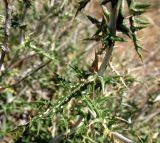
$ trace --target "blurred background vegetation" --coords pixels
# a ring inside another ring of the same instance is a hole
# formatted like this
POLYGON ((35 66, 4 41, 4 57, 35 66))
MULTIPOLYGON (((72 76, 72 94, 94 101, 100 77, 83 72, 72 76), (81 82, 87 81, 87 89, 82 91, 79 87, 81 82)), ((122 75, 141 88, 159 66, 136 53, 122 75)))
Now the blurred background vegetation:
MULTIPOLYGON (((37 142, 50 143, 62 142, 71 143, 81 142, 92 143, 120 143, 127 142, 148 143, 160 143, 160 137, 160 54, 160 37, 160 22, 159 18, 160 10, 160 0, 150 0, 151 8, 142 16, 150 22, 149 27, 137 33, 143 46, 142 52, 143 58, 143 64, 138 57, 130 40, 125 37, 128 42, 116 43, 115 47, 110 65, 103 79, 94 75, 91 77, 101 85, 97 87, 96 82, 92 82, 83 93, 77 92, 77 88, 79 89, 83 88, 83 83, 86 77, 90 74, 88 71, 95 57, 95 50, 101 47, 101 43, 93 41, 83 40, 93 35, 95 31, 95 27, 87 18, 85 14, 89 15, 97 19, 101 19, 103 14, 100 6, 97 0, 91 0, 87 7, 74 18, 76 12, 79 5, 79 0, 13 0, 11 26, 9 40, 9 51, 6 55, 4 63, 1 69, 0 82, 0 143, 10 143, 14 142, 21 143, 39 143, 37 142), (58 102, 65 103, 65 97, 75 93, 71 99, 65 104, 59 104, 58 102)), ((0 45, 2 45, 4 37, 5 11, 4 1, 0 1, 0 45)))

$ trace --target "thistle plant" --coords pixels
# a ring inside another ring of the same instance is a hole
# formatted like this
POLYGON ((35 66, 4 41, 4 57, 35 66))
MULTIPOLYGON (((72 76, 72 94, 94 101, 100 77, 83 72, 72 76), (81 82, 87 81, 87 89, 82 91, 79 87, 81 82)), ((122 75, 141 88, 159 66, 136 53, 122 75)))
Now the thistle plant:
MULTIPOLYGON (((103 76, 107 66, 110 60, 114 46, 116 41, 123 42, 126 40, 121 37, 116 36, 116 32, 119 31, 128 36, 132 40, 136 51, 141 60, 142 60, 141 50, 142 48, 140 44, 139 45, 139 40, 136 34, 136 32, 144 28, 145 28, 148 23, 146 20, 140 18, 139 16, 144 13, 149 6, 149 4, 133 1, 135 0, 103 0, 99 3, 101 3, 103 11, 103 16, 102 21, 99 21, 93 17, 87 16, 89 20, 90 20, 92 24, 96 25, 97 29, 94 35, 87 40, 90 40, 101 41, 103 46, 102 50, 97 52, 96 55, 100 54, 105 53, 104 59, 103 59, 99 69, 96 71, 98 75, 103 76), (125 15, 125 8, 124 6, 126 2, 128 6, 129 15, 127 17, 123 16, 125 15), (107 3, 111 3, 111 7, 110 12, 106 7, 107 3)), ((85 7, 90 0, 84 0, 79 3, 80 5, 76 14, 85 7)))
MULTIPOLYGON (((132 135, 133 132, 131 128, 132 124, 130 121, 138 110, 136 104, 125 102, 122 95, 126 87, 121 81, 121 75, 110 75, 105 76, 105 71, 109 64, 116 41, 123 42, 127 40, 117 36, 117 30, 128 36, 133 42, 137 53, 142 61, 141 48, 136 32, 146 27, 148 22, 138 17, 145 12, 149 5, 131 0, 101 0, 99 3, 103 10, 103 19, 100 21, 88 15, 85 16, 96 26, 95 34, 91 37, 87 37, 86 40, 101 41, 103 47, 96 51, 93 63, 87 71, 79 68, 77 63, 80 62, 77 56, 78 49, 74 42, 67 43, 73 39, 69 31, 75 29, 66 22, 71 21, 76 21, 76 17, 85 7, 92 0, 81 0, 75 13, 73 16, 68 0, 59 1, 49 0, 49 5, 44 2, 41 12, 37 12, 35 1, 29 0, 22 0, 16 1, 17 11, 8 12, 9 0, 4 0, 6 8, 6 16, 2 16, 2 27, 3 31, 0 36, 4 33, 1 39, 5 39, 1 43, 3 47, 9 48, 9 42, 8 38, 12 37, 12 45, 16 45, 16 49, 12 50, 15 54, 7 53, 2 49, 0 65, 4 64, 5 55, 9 54, 11 61, 7 62, 9 65, 3 72, 0 77, 0 92, 4 97, 4 103, 1 112, 6 115, 16 113, 20 116, 25 116, 25 122, 11 127, 6 125, 12 125, 8 118, 3 120, 2 132, 0 132, 0 138, 7 134, 7 136, 11 136, 15 142, 48 142, 52 143, 63 142, 71 143, 78 142, 113 142, 117 139, 125 143, 132 143, 140 140, 139 137, 132 135), (21 75, 21 68, 23 62, 29 62, 29 68, 21 75), (5 33, 12 28, 20 31, 11 35, 5 33), (74 58, 68 63, 76 63, 66 66, 70 52, 74 58), (128 5, 129 16, 125 17, 125 10, 124 3, 128 5), (100 67, 98 64, 99 61, 98 56, 103 56, 100 67), (45 94, 44 89, 46 89, 48 95, 43 98, 38 97, 45 94), (106 85, 111 92, 106 94, 106 85), (33 26, 30 26, 31 21, 37 23, 33 26), (60 72, 59 67, 65 70, 60 72), (110 10, 105 6, 110 5, 110 10), (13 97, 7 102, 8 97, 13 97), (13 100, 20 97, 19 101, 13 100), (34 60, 28 60, 31 56, 34 60), (32 97, 26 97, 28 89, 28 95, 32 97), (24 20, 28 19, 28 23, 24 20), (15 99, 13 95, 17 96, 15 99), (66 29, 63 27, 68 26, 66 29)), ((130 84, 135 80, 128 75, 124 75, 125 84, 130 84)), ((74 4, 75 1, 70 1, 74 4)), ((15 1, 12 2, 13 6, 15 1)))

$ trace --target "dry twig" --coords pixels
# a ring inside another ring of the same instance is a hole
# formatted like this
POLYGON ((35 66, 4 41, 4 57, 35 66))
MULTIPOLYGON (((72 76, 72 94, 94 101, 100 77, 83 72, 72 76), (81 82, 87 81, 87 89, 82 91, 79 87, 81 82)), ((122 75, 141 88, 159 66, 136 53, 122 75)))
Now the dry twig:
POLYGON ((6 15, 5 18, 5 23, 4 34, 4 38, 3 43, 1 47, 2 53, 1 51, 0 66, 0 71, 2 66, 2 65, 4 62, 5 56, 8 51, 9 51, 8 45, 8 41, 10 33, 11 21, 11 15, 12 9, 11 2, 8 0, 4 0, 5 8, 6 15))

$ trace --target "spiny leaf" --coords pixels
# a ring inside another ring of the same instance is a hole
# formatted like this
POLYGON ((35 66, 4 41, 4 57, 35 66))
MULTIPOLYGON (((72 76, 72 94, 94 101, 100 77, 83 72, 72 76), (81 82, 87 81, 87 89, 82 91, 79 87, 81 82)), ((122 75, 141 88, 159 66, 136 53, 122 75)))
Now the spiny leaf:
POLYGON ((105 17, 107 20, 108 22, 110 18, 110 13, 105 6, 102 6, 103 13, 105 17))
POLYGON ((83 0, 79 2, 79 6, 76 12, 75 17, 77 16, 80 11, 84 8, 85 8, 85 7, 90 0, 83 0))
POLYGON ((84 40, 91 41, 100 41, 102 37, 103 36, 97 35, 95 35, 89 38, 84 39, 84 40))
POLYGON ((122 24, 120 25, 119 25, 117 30, 118 30, 129 37, 129 38, 133 37, 131 35, 131 31, 130 30, 126 25, 122 24))
POLYGON ((133 29, 134 31, 138 31, 144 28, 146 28, 146 26, 144 25, 142 26, 134 26, 133 29))
POLYGON ((103 94, 105 91, 105 81, 103 77, 99 76, 98 78, 99 78, 101 85, 103 94))
POLYGON ((124 24, 124 15, 123 17, 122 12, 120 12, 118 16, 117 23, 117 30, 118 30, 126 35, 131 38, 131 32, 129 28, 124 24))
POLYGON ((102 30, 100 28, 98 29, 97 30, 93 36, 94 37, 99 35, 102 30))
POLYGON ((146 20, 139 18, 134 18, 134 22, 138 24, 146 25, 150 23, 146 20))
POLYGON ((80 79, 84 79, 88 78, 91 74, 90 72, 83 70, 80 69, 76 66, 70 66, 76 73, 78 78, 80 79))
POLYGON ((119 12, 117 20, 117 28, 118 26, 119 25, 123 24, 124 18, 124 17, 121 12, 119 12))
POLYGON ((123 38, 109 34, 107 35, 103 38, 103 42, 108 42, 108 40, 111 40, 115 42, 115 41, 124 42, 126 41, 123 39, 123 38))
POLYGON ((61 82, 67 84, 68 84, 72 83, 61 76, 59 74, 55 73, 55 78, 53 79, 57 82, 61 82))
POLYGON ((92 101, 88 96, 84 95, 83 98, 83 100, 86 104, 90 110, 95 112, 97 117, 100 117, 101 113, 99 107, 98 109, 98 105, 97 107, 96 104, 93 99, 92 101))
POLYGON ((143 3, 139 2, 133 2, 130 7, 131 12, 132 10, 133 15, 139 15, 145 12, 148 7, 149 9, 150 4, 143 3))
POLYGON ((150 7, 150 4, 139 2, 135 2, 133 3, 132 4, 132 8, 139 10, 142 9, 146 9, 150 7))
POLYGON ((110 36, 109 34, 106 34, 104 38, 103 36, 102 42, 104 45, 108 45, 109 40, 110 36))
POLYGON ((113 41, 124 42, 125 42, 124 38, 116 36, 113 36, 113 35, 109 38, 113 41))
POLYGON ((91 22, 91 23, 96 25, 98 28, 101 24, 101 22, 100 22, 96 19, 88 15, 87 17, 91 22))
POLYGON ((133 41, 135 49, 138 55, 142 62, 143 62, 143 58, 141 52, 142 47, 139 43, 139 41, 135 34, 135 33, 132 34, 133 37, 133 41))
POLYGON ((141 46, 138 44, 136 44, 135 48, 138 55, 142 62, 143 62, 143 58, 141 52, 142 46, 141 46))

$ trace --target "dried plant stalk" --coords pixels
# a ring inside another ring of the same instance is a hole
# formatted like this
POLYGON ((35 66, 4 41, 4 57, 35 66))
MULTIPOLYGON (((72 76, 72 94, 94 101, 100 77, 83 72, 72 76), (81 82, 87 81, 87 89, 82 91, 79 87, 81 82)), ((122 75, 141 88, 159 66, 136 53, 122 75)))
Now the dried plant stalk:
POLYGON ((0 71, 2 66, 2 65, 4 61, 6 53, 9 51, 8 45, 8 41, 10 33, 11 21, 11 15, 12 9, 11 2, 8 0, 4 0, 5 8, 6 15, 5 18, 5 22, 4 35, 4 39, 3 43, 1 47, 2 53, 1 51, 0 66, 0 71))

